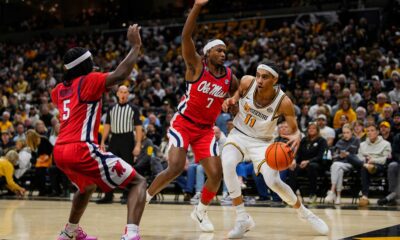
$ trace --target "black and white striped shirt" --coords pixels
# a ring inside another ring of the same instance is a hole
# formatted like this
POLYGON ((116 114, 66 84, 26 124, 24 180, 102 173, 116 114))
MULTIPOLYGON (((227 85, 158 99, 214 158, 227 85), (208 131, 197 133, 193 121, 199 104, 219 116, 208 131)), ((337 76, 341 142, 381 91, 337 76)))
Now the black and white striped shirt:
POLYGON ((117 134, 126 133, 132 133, 134 129, 134 126, 142 125, 142 121, 140 119, 140 113, 137 107, 127 104, 117 104, 110 108, 107 113, 106 118, 106 124, 111 124, 111 133, 117 134))

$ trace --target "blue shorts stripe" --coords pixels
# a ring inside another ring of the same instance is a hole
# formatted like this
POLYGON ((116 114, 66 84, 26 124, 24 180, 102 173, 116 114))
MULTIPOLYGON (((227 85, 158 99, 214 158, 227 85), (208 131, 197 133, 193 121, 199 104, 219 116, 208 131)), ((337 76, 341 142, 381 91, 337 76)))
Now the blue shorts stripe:
POLYGON ((170 129, 169 132, 177 141, 177 145, 179 145, 176 147, 182 147, 181 144, 181 142, 177 134, 175 133, 170 129))

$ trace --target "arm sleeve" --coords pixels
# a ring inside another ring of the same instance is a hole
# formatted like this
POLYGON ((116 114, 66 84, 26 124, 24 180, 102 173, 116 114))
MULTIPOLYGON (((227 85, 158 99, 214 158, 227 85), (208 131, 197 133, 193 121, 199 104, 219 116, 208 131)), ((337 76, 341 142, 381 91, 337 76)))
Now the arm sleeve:
POLYGON ((107 91, 105 83, 106 83, 106 79, 109 73, 105 73, 93 72, 87 75, 81 79, 80 80, 78 88, 79 97, 80 101, 98 101, 101 97, 103 93, 107 91))
POLYGON ((300 143, 299 146, 299 148, 296 154, 295 160, 296 158, 296 163, 300 163, 303 159, 303 150, 305 142, 304 139, 306 138, 303 138, 300 143))
POLYGON ((371 159, 371 162, 374 163, 380 164, 384 165, 385 164, 388 157, 391 152, 391 147, 390 143, 386 142, 383 151, 381 153, 371 159))
POLYGON ((134 113, 134 126, 142 125, 142 122, 140 118, 140 113, 139 109, 135 106, 132 106, 134 113))

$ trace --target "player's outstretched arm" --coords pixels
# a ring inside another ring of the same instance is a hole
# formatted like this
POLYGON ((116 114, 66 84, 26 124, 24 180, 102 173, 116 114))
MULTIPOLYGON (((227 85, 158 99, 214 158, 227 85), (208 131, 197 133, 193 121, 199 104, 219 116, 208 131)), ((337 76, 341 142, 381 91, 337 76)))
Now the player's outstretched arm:
POLYGON ((140 51, 141 46, 141 42, 140 31, 141 27, 136 24, 129 26, 127 33, 127 38, 130 43, 132 47, 130 51, 123 61, 118 65, 114 72, 111 72, 108 76, 106 80, 106 88, 110 87, 123 81, 128 77, 132 70, 133 66, 137 59, 137 57, 140 51))
POLYGON ((285 96, 281 103, 279 107, 278 113, 279 115, 283 115, 290 129, 292 134, 284 135, 281 136, 287 139, 288 139, 287 145, 288 143, 291 147, 294 153, 296 153, 301 139, 301 134, 298 128, 295 112, 293 104, 289 97, 285 96))
POLYGON ((226 99, 223 104, 221 109, 225 112, 229 111, 229 107, 236 105, 240 98, 244 96, 251 84, 254 79, 254 76, 246 75, 244 76, 243 76, 239 84, 235 76, 232 80, 232 84, 234 84, 237 86, 232 86, 231 89, 236 88, 236 90, 235 91, 231 91, 230 94, 231 97, 226 99))
POLYGON ((193 7, 190 12, 184 26, 182 33, 182 53, 186 66, 186 70, 185 79, 188 81, 192 81, 196 80, 201 72, 202 68, 201 57, 196 51, 195 45, 192 36, 194 30, 196 25, 196 20, 201 11, 202 6, 206 4, 209 0, 196 0, 193 7))

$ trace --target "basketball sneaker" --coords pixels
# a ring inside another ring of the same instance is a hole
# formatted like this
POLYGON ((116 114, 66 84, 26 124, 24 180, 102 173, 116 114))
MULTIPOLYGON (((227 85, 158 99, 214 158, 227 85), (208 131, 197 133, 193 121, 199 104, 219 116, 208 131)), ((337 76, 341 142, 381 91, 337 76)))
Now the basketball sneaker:
POLYGON ((75 233, 71 235, 69 234, 64 230, 62 231, 57 239, 58 240, 73 240, 71 239, 78 240, 97 240, 97 237, 89 236, 79 227, 75 232, 75 233), (74 236, 75 234, 75 238, 74 236))
POLYGON ((121 239, 122 240, 141 240, 140 236, 139 235, 133 236, 135 237, 130 237, 126 234, 122 236, 121 239))
POLYGON ((311 225, 312 229, 322 235, 327 235, 329 232, 329 228, 325 222, 309 210, 307 209, 301 214, 299 214, 300 219, 307 221, 311 225))
POLYGON ((201 212, 197 210, 197 205, 192 212, 191 214, 191 218, 199 224, 200 229, 204 232, 212 232, 214 231, 214 227, 208 217, 207 211, 201 211, 201 212))
POLYGON ((255 223, 251 216, 249 215, 246 216, 249 218, 245 219, 236 219, 236 222, 234 227, 228 234, 228 239, 239 239, 243 238, 245 233, 249 231, 255 227, 255 223))

